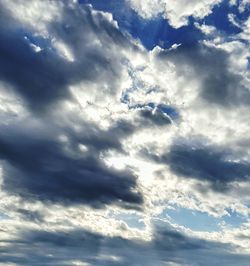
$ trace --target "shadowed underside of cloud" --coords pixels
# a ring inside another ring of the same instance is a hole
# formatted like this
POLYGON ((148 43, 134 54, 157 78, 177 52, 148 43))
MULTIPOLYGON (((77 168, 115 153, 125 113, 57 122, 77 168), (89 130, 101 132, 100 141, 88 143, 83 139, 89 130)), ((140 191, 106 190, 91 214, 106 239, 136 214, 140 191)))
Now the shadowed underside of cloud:
MULTIPOLYGON (((138 120, 139 126, 141 123, 143 127, 147 126, 149 127, 156 126, 161 127, 169 125, 173 123, 173 121, 178 119, 179 115, 176 109, 170 106, 163 104, 157 104, 150 102, 152 103, 144 104, 139 104, 131 105, 130 104, 129 109, 136 110, 139 116, 139 122, 138 120)), ((123 102, 127 103, 126 101, 123 102)))
POLYGON ((242 83, 242 76, 235 73, 230 70, 229 54, 224 50, 213 47, 208 47, 200 44, 190 46, 186 45, 181 45, 176 49, 168 51, 163 51, 159 53, 159 59, 164 60, 166 59, 174 62, 178 67, 179 74, 184 76, 190 75, 186 73, 187 67, 194 70, 195 76, 196 79, 201 81, 200 96, 209 103, 227 107, 231 107, 239 105, 249 105, 250 101, 250 91, 242 83))
POLYGON ((113 54, 111 46, 101 44, 111 43, 112 45, 119 44, 119 48, 127 46, 128 41, 118 29, 101 14, 93 16, 92 12, 88 7, 82 8, 72 8, 66 4, 62 15, 64 20, 55 21, 48 24, 49 37, 40 36, 29 28, 24 26, 14 19, 8 11, 1 5, 0 17, 0 79, 12 85, 14 90, 24 98, 27 102, 29 107, 36 111, 45 110, 52 103, 59 99, 71 97, 67 86, 73 85, 82 81, 98 82, 101 80, 103 85, 107 84, 106 93, 114 93, 119 75, 120 64, 113 54), (59 45, 63 44, 72 54, 73 60, 66 59, 53 45, 54 42, 59 45), (34 51, 32 40, 35 40, 35 44, 40 48, 39 52, 34 51))
POLYGON ((235 155, 233 152, 222 147, 217 147, 203 144, 194 146, 186 144, 181 144, 173 143, 169 152, 160 156, 153 154, 145 149, 142 153, 153 160, 158 162, 167 164, 172 172, 180 176, 197 179, 201 181, 204 180, 210 182, 213 189, 219 191, 223 191, 228 188, 229 184, 234 181, 246 181, 250 176, 250 163, 247 161, 239 160, 235 161, 235 155))
POLYGON ((170 117, 165 114, 160 110, 157 108, 151 109, 153 108, 141 108, 139 112, 140 117, 144 119, 144 121, 147 121, 154 125, 159 126, 163 126, 171 124, 171 120, 170 117))
POLYGON ((114 265, 118 266, 133 265, 145 265, 149 266, 156 265, 163 266, 172 263, 179 265, 215 265, 220 262, 226 265, 237 265, 234 263, 240 263, 240 265, 248 265, 249 256, 241 256, 234 254, 230 254, 231 246, 214 242, 206 241, 187 236, 167 226, 161 226, 161 228, 156 228, 152 241, 136 240, 130 240, 119 237, 109 237, 79 229, 67 231, 38 231, 34 230, 21 232, 11 240, 3 240, 0 250, 0 262, 7 263, 16 263, 27 266, 36 264, 37 265, 74 265, 73 262, 83 262, 89 265, 114 265), (211 256, 209 261, 204 260, 204 256, 211 256), (15 253, 11 252, 15 249, 15 253))
POLYGON ((233 154, 231 154, 226 150, 222 150, 211 147, 197 147, 177 145, 173 145, 169 153, 166 157, 169 164, 171 170, 175 173, 186 177, 195 178, 201 180, 207 180, 211 182, 214 189, 220 190, 226 188, 228 183, 235 181, 245 181, 250 175, 250 163, 242 161, 234 161, 228 157, 233 154))
MULTIPOLYGON (((73 4, 69 1, 62 1, 59 5, 62 9, 61 18, 56 18, 46 24, 47 35, 42 35, 30 26, 20 23, 1 3, 0 20, 0 80, 12 85, 13 90, 24 99, 28 107, 34 111, 32 119, 15 124, 9 124, 1 127, 0 140, 0 158, 3 163, 3 181, 2 188, 10 193, 18 195, 27 200, 32 199, 66 204, 71 203, 84 203, 97 207, 114 202, 125 205, 130 204, 139 206, 142 202, 142 195, 136 191, 136 176, 128 169, 120 171, 106 166, 102 158, 105 151, 114 149, 124 152, 121 144, 122 138, 133 133, 133 126, 123 121, 114 122, 108 130, 102 130, 93 124, 75 119, 70 125, 56 126, 57 118, 48 119, 45 112, 39 111, 48 111, 54 102, 53 110, 57 109, 57 100, 72 98, 69 89, 70 85, 79 84, 83 81, 91 82, 98 87, 98 91, 89 92, 101 98, 104 94, 112 96, 116 94, 120 73, 120 62, 114 48, 117 44, 121 50, 127 46, 129 42, 110 19, 104 14, 93 11, 89 6, 82 7, 73 4), (67 51, 66 55, 59 49, 62 45, 67 51), (37 122, 31 121, 37 115, 41 121, 37 122), (73 130, 77 123, 80 133, 73 130), (66 141, 59 141, 61 135, 66 141), (40 48, 36 52, 34 45, 40 48)), ((86 85, 84 89, 89 90, 93 88, 86 85)), ((20 1, 18 4, 25 4, 20 1)))
POLYGON ((123 122, 119 122, 107 131, 99 130, 92 125, 85 125, 80 132, 74 132, 51 127, 46 129, 46 125, 28 125, 26 120, 26 126, 19 125, 2 127, 0 135, 0 157, 3 161, 3 188, 10 193, 19 195, 25 199, 34 199, 46 201, 56 202, 64 204, 71 203, 86 203, 96 207, 100 207, 105 203, 119 202, 124 205, 129 204, 139 205, 143 202, 140 193, 136 191, 136 178, 130 170, 119 171, 106 166, 100 158, 101 152, 111 149, 123 150, 119 139, 131 133, 132 127, 123 122), (60 142, 59 139, 60 134, 65 134, 66 142, 60 142))

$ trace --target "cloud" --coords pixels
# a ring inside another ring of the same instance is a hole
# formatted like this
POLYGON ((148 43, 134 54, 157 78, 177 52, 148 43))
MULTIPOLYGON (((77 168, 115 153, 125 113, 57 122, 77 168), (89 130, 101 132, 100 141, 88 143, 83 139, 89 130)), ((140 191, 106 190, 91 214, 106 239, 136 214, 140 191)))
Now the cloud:
POLYGON ((63 130, 52 126, 52 124, 43 124, 36 121, 22 121, 25 125, 24 127, 22 124, 2 127, 1 132, 0 144, 1 148, 0 157, 4 161, 3 174, 3 188, 10 193, 19 195, 25 199, 35 199, 63 203, 86 203, 98 207, 103 204, 110 203, 120 200, 125 203, 138 204, 142 204, 142 199, 140 193, 135 191, 136 187, 136 178, 130 170, 119 171, 111 168, 108 168, 100 158, 101 152, 113 149, 122 150, 120 139, 127 134, 131 134, 131 127, 127 124, 121 121, 108 130, 104 131, 90 125, 83 125, 81 131, 76 133, 69 130, 63 130), (64 134, 64 139, 60 142, 60 135, 64 134))
POLYGON ((35 211, 29 210, 23 208, 19 208, 18 210, 17 208, 17 212, 21 215, 21 218, 27 221, 29 221, 37 223, 43 223, 44 221, 43 216, 39 211, 35 211))
POLYGON ((144 119, 146 123, 147 119, 152 124, 158 126, 163 126, 171 124, 172 122, 171 118, 161 110, 161 109, 157 107, 153 108, 149 107, 143 107, 145 108, 141 108, 139 112, 140 117, 144 119))
POLYGON ((173 143, 170 147, 170 151, 159 156, 146 151, 143 152, 145 155, 159 163, 163 163, 167 164, 172 172, 179 176, 196 179, 202 181, 207 181, 211 183, 212 189, 223 192, 227 189, 229 184, 235 181, 245 181, 249 179, 250 175, 250 165, 249 161, 239 159, 235 153, 226 148, 210 145, 212 144, 199 143, 197 144, 187 141, 187 143, 173 143))
MULTIPOLYGON (((134 132, 134 126, 122 119, 106 119, 105 129, 90 119, 90 109, 95 106, 95 117, 102 112, 102 108, 97 105, 101 103, 106 109, 107 97, 111 103, 116 102, 121 92, 119 83, 123 73, 122 50, 134 49, 134 45, 121 33, 110 15, 95 11, 89 6, 82 7, 71 1, 64 1, 57 4, 53 4, 47 17, 37 13, 36 9, 38 2, 34 1, 27 7, 30 11, 27 16, 16 9, 12 9, 4 0, 1 4, 1 19, 6 20, 5 26, 0 26, 1 43, 0 48, 1 61, 0 66, 0 77, 6 89, 6 83, 14 93, 15 97, 7 96, 16 101, 19 96, 24 108, 16 117, 10 118, 8 124, 2 123, 0 142, 1 149, 0 156, 3 163, 3 181, 2 188, 13 195, 17 195, 26 200, 40 200, 46 202, 54 202, 64 204, 88 204, 95 207, 101 207, 105 204, 116 203, 125 206, 129 205, 140 206, 142 202, 142 195, 137 191, 135 174, 130 169, 118 170, 107 166, 104 162, 105 152, 113 149, 123 153, 122 140, 134 132), (37 17, 41 18, 41 24, 31 24, 37 17), (53 18, 56 9, 59 14, 53 18), (120 53, 115 53, 119 46, 120 53)), ((20 1, 16 4, 21 10, 25 10, 25 2, 20 1)), ((45 8, 44 3, 38 8, 45 8)))
MULTIPOLYGON (((179 42, 168 49, 157 47, 149 51, 130 36, 125 32, 128 17, 132 16, 129 25, 136 32, 137 26, 132 22, 137 21, 150 28, 152 23, 140 18, 122 1, 103 4, 103 9, 112 11, 117 22, 113 18, 111 14, 96 10, 84 0, 82 5, 76 1, 14 1, 1 0, 0 21, 0 81, 0 182, 0 229, 1 249, 0 264, 29 265, 169 265, 249 265, 249 256, 242 254, 249 251, 247 219, 249 212, 249 141, 247 137, 249 130, 248 49, 247 44, 248 20, 241 23, 242 33, 234 36, 225 36, 214 27, 208 27, 199 20, 211 12, 217 1, 150 1, 129 1, 133 9, 147 19, 156 16, 167 18, 173 27, 180 27, 195 19, 199 21, 194 25, 204 31, 203 40, 192 39, 194 44, 190 47, 179 32, 190 32, 191 26, 177 31, 160 17, 160 24, 170 28, 170 35, 178 35, 179 42), (230 221, 217 225, 218 231, 208 232, 178 226, 173 218, 171 224, 155 225, 155 220, 169 221, 164 215, 172 205, 190 211, 201 212, 217 221, 230 221), (237 214, 244 216, 244 224, 237 223, 237 214), (239 230, 245 235, 244 239, 238 237, 239 230), (122 11, 116 12, 111 9, 116 7, 122 11)), ((101 9, 102 4, 93 5, 101 9)), ((154 36, 144 35, 146 39, 154 36)))
POLYGON ((214 188, 219 190, 225 188, 226 184, 237 180, 239 181, 243 181, 248 179, 250 174, 250 166, 249 162, 239 161, 234 159, 232 153, 226 150, 211 147, 207 146, 196 147, 181 145, 172 145, 169 155, 167 156, 170 167, 171 170, 177 174, 185 176, 191 178, 196 178, 202 180, 207 180, 211 182, 214 188))
POLYGON ((94 233, 81 229, 59 231, 31 230, 19 232, 11 241, 7 241, 8 245, 2 246, 0 261, 5 263, 18 261, 18 265, 41 265, 54 263, 52 265, 74 265, 75 260, 88 265, 148 265, 176 265, 193 265, 194 263, 200 265, 208 265, 215 264, 219 262, 228 265, 234 265, 239 262, 242 265, 247 265, 250 256, 240 256, 236 254, 230 254, 231 247, 228 245, 223 245, 216 242, 208 241, 204 241, 194 237, 191 237, 179 232, 165 224, 160 227, 156 227, 152 240, 148 241, 136 240, 130 240, 119 237, 110 237, 94 233), (209 261, 204 260, 204 256, 211 256, 209 261), (12 253, 13 248, 17 254, 12 253))
POLYGON ((163 51, 158 54, 160 60, 169 60, 174 62, 178 67, 179 75, 184 75, 188 79, 197 79, 200 83, 200 89, 199 93, 200 97, 209 103, 227 107, 231 107, 237 105, 248 105, 250 101, 250 92, 243 82, 243 76, 233 71, 230 64, 229 57, 229 53, 222 49, 219 49, 215 47, 209 47, 202 44, 198 44, 191 47, 183 45, 178 47, 179 48, 169 51, 163 51), (193 75, 190 69, 194 71, 193 75))
POLYGON ((201 1, 197 0, 188 1, 184 0, 177 1, 155 0, 152 1, 148 0, 144 1, 140 0, 128 0, 128 2, 135 11, 145 19, 149 19, 155 17, 159 15, 167 19, 173 27, 178 28, 188 24, 188 20, 191 15, 195 18, 203 18, 212 12, 212 8, 217 4, 221 2, 220 0, 205 0, 201 1))
POLYGON ((46 33, 42 32, 33 25, 33 27, 20 24, 17 18, 2 4, 1 13, 2 21, 0 29, 0 37, 1 39, 0 50, 1 61, 0 66, 0 78, 4 81, 10 83, 13 87, 27 102, 30 107, 36 111, 46 110, 50 104, 58 100, 66 98, 68 99, 72 96, 69 90, 69 86, 85 81, 92 82, 99 82, 106 86, 105 93, 110 95, 116 93, 116 89, 119 78, 121 65, 118 58, 114 55, 114 48, 118 45, 120 49, 127 46, 129 42, 111 21, 111 19, 100 13, 92 11, 89 7, 81 7, 64 3, 62 10, 58 8, 64 21, 56 18, 46 24, 46 33), (107 46, 107 43, 112 44, 107 46))

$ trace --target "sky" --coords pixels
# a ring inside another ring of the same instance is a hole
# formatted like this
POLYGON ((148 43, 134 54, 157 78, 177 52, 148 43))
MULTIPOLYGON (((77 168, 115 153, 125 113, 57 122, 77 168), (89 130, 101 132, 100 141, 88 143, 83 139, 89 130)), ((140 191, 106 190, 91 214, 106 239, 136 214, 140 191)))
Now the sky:
POLYGON ((244 0, 10 0, 0 0, 0 266, 212 266, 249 266, 250 256, 250 40, 250 0, 244 0))

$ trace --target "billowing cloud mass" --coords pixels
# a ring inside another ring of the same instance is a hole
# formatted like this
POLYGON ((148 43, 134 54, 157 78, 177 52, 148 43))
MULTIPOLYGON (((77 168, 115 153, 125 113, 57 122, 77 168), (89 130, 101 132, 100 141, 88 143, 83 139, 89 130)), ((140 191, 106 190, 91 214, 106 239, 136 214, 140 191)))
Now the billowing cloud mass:
POLYGON ((61 265, 132 265, 162 266, 185 265, 223 265, 240 266, 249 265, 250 257, 250 139, 249 130, 250 96, 249 1, 220 1, 216 0, 192 1, 164 1, 114 0, 105 2, 94 0, 48 0, 14 1, 0 0, 0 229, 0 265, 61 265))
POLYGON ((220 0, 193 0, 189 1, 185 0, 176 1, 172 0, 168 1, 169 0, 152 0, 154 1, 148 0, 128 0, 129 3, 134 10, 141 16, 145 18, 150 18, 158 16, 156 15, 161 15, 169 20, 170 24, 174 27, 177 28, 188 24, 188 19, 190 15, 196 18, 203 18, 212 12, 213 7, 223 1, 220 0))

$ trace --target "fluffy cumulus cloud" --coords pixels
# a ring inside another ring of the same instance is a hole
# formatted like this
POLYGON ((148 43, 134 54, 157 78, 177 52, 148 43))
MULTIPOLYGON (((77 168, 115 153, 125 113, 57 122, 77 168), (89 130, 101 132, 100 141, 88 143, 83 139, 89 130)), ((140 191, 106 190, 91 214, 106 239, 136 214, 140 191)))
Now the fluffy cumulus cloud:
POLYGON ((173 27, 178 28, 188 24, 188 19, 191 15, 196 18, 202 18, 206 16, 212 12, 213 7, 221 2, 221 0, 201 0, 203 1, 195 0, 190 1, 184 0, 176 1, 172 0, 168 1, 169 0, 152 0, 154 1, 148 0, 144 1, 140 0, 128 0, 129 3, 134 10, 141 16, 145 18, 151 18, 160 15, 169 20, 170 23, 173 27))
POLYGON ((0 219, 0 265, 163 265, 249 265, 250 247, 249 241, 250 233, 250 145, 249 126, 250 98, 249 1, 183 1, 153 1, 121 0, 104 3, 97 1, 50 0, 14 1, 0 0, 0 219))

